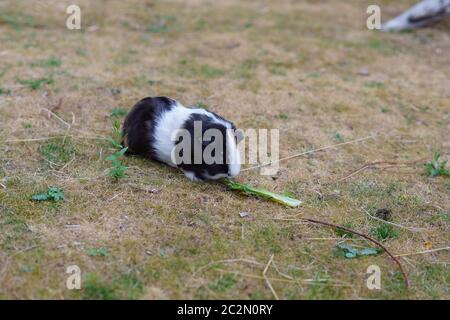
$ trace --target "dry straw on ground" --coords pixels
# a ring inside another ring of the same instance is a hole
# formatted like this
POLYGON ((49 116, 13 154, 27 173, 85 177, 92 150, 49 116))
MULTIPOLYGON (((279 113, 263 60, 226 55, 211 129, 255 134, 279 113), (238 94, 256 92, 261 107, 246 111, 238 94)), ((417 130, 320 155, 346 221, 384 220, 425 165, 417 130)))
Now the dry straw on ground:
MULTIPOLYGON (((448 298, 449 278, 450 180, 442 177, 430 178, 423 174, 422 159, 432 160, 434 152, 440 149, 443 159, 449 159, 450 87, 449 76, 450 27, 448 21, 425 29, 407 33, 381 33, 365 29, 367 1, 303 1, 134 1, 77 1, 82 9, 82 32, 65 29, 65 9, 71 1, 4 1, 0 2, 0 298, 204 298, 283 299, 372 298, 448 298), (293 209, 231 192, 218 183, 193 183, 173 169, 134 157, 124 158, 128 176, 114 183, 108 176, 110 162, 104 160, 115 151, 108 140, 111 135, 111 111, 116 108, 128 109, 141 97, 166 94, 188 105, 203 105, 233 121, 240 128, 280 128, 280 156, 280 173, 275 177, 260 176, 257 170, 244 170, 237 180, 281 193, 287 190, 303 201, 302 207, 293 209), (401 262, 411 284, 406 291, 401 273, 385 254, 348 260, 338 254, 335 244, 343 242, 357 246, 371 246, 370 242, 301 220, 308 217, 346 227, 376 238, 386 234, 382 244, 401 262), (59 186, 65 193, 65 202, 30 202, 30 196, 51 186, 59 186), (75 264, 82 268, 82 290, 66 290, 67 266, 75 264), (382 269, 382 290, 369 291, 366 286, 367 266, 374 264, 382 269), (377 209, 390 209, 393 218, 387 224, 374 218, 377 209), (347 143, 367 136, 374 137, 357 143, 347 143)), ((410 6, 414 0, 382 1, 383 19, 389 19, 410 6)))

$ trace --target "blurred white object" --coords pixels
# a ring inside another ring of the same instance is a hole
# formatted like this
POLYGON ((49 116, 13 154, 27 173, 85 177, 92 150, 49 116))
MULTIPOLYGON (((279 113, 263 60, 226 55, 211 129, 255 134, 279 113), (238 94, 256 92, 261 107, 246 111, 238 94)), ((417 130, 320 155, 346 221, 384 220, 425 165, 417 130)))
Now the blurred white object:
POLYGON ((401 15, 389 21, 382 25, 382 31, 398 31, 416 28, 424 26, 439 20, 448 15, 450 15, 450 0, 423 0, 401 15))

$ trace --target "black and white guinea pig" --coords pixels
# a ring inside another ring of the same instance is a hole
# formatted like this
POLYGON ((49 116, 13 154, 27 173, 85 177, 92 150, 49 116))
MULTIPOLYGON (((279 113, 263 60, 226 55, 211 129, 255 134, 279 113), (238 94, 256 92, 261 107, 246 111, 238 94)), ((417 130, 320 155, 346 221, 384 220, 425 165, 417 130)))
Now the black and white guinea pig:
POLYGON ((187 178, 193 181, 214 180, 238 175, 240 168, 240 155, 237 146, 240 135, 236 135, 236 128, 233 123, 212 112, 202 109, 185 107, 177 101, 166 97, 150 97, 139 100, 128 114, 123 125, 123 145, 128 147, 127 153, 144 156, 182 170, 187 178), (194 161, 195 150, 198 154, 199 149, 191 148, 190 161, 179 163, 175 162, 172 155, 173 150, 180 140, 174 139, 173 134, 176 130, 183 129, 190 134, 192 145, 194 141, 194 124, 197 120, 201 123, 202 136, 201 147, 202 152, 215 140, 203 141, 203 135, 207 129, 218 129, 224 138, 222 142, 223 146, 222 153, 218 154, 219 161, 213 162, 209 161, 205 162, 202 155, 200 161, 194 161))

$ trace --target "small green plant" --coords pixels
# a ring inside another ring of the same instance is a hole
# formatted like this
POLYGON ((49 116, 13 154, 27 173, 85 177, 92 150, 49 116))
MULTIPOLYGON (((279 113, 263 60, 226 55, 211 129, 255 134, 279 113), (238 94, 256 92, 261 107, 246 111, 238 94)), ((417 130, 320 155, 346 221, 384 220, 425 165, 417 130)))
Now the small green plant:
POLYGON ((282 120, 287 120, 289 117, 290 116, 286 113, 282 112, 277 116, 282 120))
MULTIPOLYGON (((127 111, 125 109, 121 108, 115 108, 111 110, 110 117, 122 117, 126 115, 127 113, 127 111)), ((119 122, 119 126, 120 128, 120 124, 119 122)))
POLYGON ((117 149, 122 149, 123 147, 121 144, 122 136, 121 127, 121 123, 119 119, 114 119, 112 123, 112 136, 111 140, 110 140, 113 147, 117 149))
POLYGON ((383 223, 373 228, 372 229, 370 233, 380 241, 384 240, 397 238, 399 235, 398 231, 391 225, 384 223, 383 223))
POLYGON ((53 84, 53 79, 49 78, 40 78, 38 79, 19 79, 18 82, 23 85, 28 87, 33 90, 35 90, 39 89, 42 85, 47 84, 53 84))
POLYGON ((126 152, 128 148, 126 147, 127 148, 122 148, 121 150, 106 158, 106 160, 110 161, 112 162, 112 166, 109 171, 108 175, 113 178, 117 181, 122 178, 125 177, 128 167, 124 166, 120 160, 124 155, 126 152))
POLYGON ((424 164, 424 169, 427 175, 431 177, 440 176, 450 177, 450 172, 449 170, 445 168, 447 163, 447 161, 439 161, 439 160, 441 156, 440 152, 435 152, 434 156, 434 160, 430 162, 424 164))
POLYGON ((335 140, 337 140, 337 141, 342 143, 343 142, 345 141, 344 137, 338 132, 336 132, 334 136, 335 140))
POLYGON ((51 201, 56 202, 64 200, 64 194, 62 190, 57 187, 49 187, 47 191, 45 193, 35 194, 30 198, 34 201, 51 201))
POLYGON ((93 248, 88 251, 88 255, 92 257, 105 257, 109 255, 108 250, 104 248, 103 247, 101 248, 93 248))

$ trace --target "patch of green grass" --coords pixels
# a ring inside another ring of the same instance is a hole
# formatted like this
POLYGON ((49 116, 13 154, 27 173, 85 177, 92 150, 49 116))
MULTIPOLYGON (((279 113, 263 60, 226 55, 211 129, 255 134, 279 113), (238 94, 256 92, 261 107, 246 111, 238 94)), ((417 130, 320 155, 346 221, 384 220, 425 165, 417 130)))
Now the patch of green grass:
POLYGON ((371 81, 364 83, 364 85, 369 88, 372 88, 381 89, 385 87, 385 84, 383 82, 379 81, 371 81))
POLYGON ((334 287, 330 281, 330 277, 327 272, 322 270, 318 270, 313 277, 315 281, 311 283, 306 294, 305 298, 309 300, 324 299, 338 299, 341 295, 342 290, 338 287, 334 287))
POLYGON ((307 77, 317 79, 321 77, 321 73, 319 72, 311 72, 307 74, 307 77))
POLYGON ((201 65, 199 69, 198 68, 199 73, 208 78, 214 78, 222 76, 226 73, 225 72, 223 69, 213 67, 206 65, 201 65))
POLYGON ((62 138, 52 139, 47 141, 42 144, 39 149, 41 154, 44 158, 46 162, 52 166, 57 165, 55 166, 60 166, 64 164, 73 159, 76 153, 76 148, 73 143, 71 139, 67 137, 66 139, 62 138))
POLYGON ((274 227, 269 225, 267 226, 263 226, 262 228, 255 230, 253 237, 257 248, 265 248, 269 249, 271 253, 276 253, 274 254, 281 252, 281 247, 277 240, 277 232, 274 228, 274 227))
POLYGON ((62 64, 62 62, 60 58, 54 57, 50 57, 50 58, 43 60, 41 60, 33 65, 33 66, 46 67, 60 67, 62 64))
POLYGON ((202 18, 201 18, 196 21, 194 29, 197 31, 201 31, 205 29, 206 23, 206 21, 202 18))
POLYGON ((12 246, 17 245, 18 240, 23 238, 24 234, 29 231, 26 221, 14 214, 5 215, 5 218, 0 220, 0 230, 3 236, 4 236, 4 240, 0 243, 0 247, 5 248, 3 249, 9 248, 10 244, 12 246))
POLYGON ((269 68, 270 73, 275 74, 273 75, 286 76, 287 74, 286 69, 283 68, 283 67, 276 65, 274 65, 270 67, 269 68))
POLYGON ((448 290, 448 286, 450 279, 450 269, 444 265, 431 264, 424 267, 424 272, 420 280, 423 288, 431 295, 433 299, 443 298, 441 297, 446 294, 444 287, 448 290), (441 284, 444 286, 436 286, 436 282, 441 284))
POLYGON ((179 63, 183 68, 183 71, 188 73, 189 75, 193 76, 197 76, 211 79, 213 78, 217 78, 222 76, 225 75, 225 71, 222 69, 214 67, 204 64, 199 65, 193 61, 185 59, 181 59, 179 63))
POLYGON ((401 272, 399 271, 394 271, 392 275, 382 277, 381 288, 381 292, 387 296, 387 297, 391 296, 395 297, 399 300, 402 296, 402 295, 407 293, 407 289, 405 288, 404 279, 401 272))
MULTIPOLYGON (((111 110, 110 115, 112 117, 123 117, 127 114, 127 110, 126 110, 122 108, 115 108, 111 110)), ((119 130, 120 128, 120 122, 119 124, 119 130)))
POLYGON ((16 30, 21 30, 22 28, 29 27, 33 27, 35 26, 35 22, 33 17, 29 15, 21 13, 4 11, 0 13, 0 25, 4 24, 9 25, 12 27, 16 30))
POLYGON ((35 90, 40 89, 42 85, 46 84, 50 85, 54 83, 53 79, 49 78, 39 78, 37 79, 18 79, 18 82, 23 85, 33 90, 35 90))
POLYGON ((447 161, 439 161, 439 160, 441 156, 440 152, 435 152, 433 161, 424 164, 424 169, 426 174, 431 177, 441 176, 450 177, 450 172, 449 170, 445 168, 447 163, 447 161))
POLYGON ((386 48, 388 46, 385 43, 378 39, 371 39, 368 44, 368 47, 374 49, 380 49, 382 50, 386 48))
POLYGON ((208 285, 209 289, 213 291, 221 293, 225 292, 230 289, 237 283, 237 279, 234 275, 226 274, 208 285))
POLYGON ((382 223, 377 226, 372 228, 370 232, 375 238, 381 241, 389 239, 393 239, 398 237, 399 236, 399 232, 392 225, 384 223, 382 223))
POLYGON ((424 105, 418 107, 418 108, 421 112, 425 113, 429 111, 430 109, 430 107, 428 106, 422 106, 424 105))
POLYGON ((88 251, 88 255, 92 257, 105 257, 109 255, 109 254, 106 248, 100 247, 102 248, 93 248, 88 251))
POLYGON ((248 79, 252 77, 255 69, 258 65, 258 61, 254 59, 247 59, 240 63, 238 67, 238 71, 239 77, 243 78, 248 79))
POLYGON ((333 107, 333 110, 339 113, 347 112, 350 111, 350 108, 346 105, 342 103, 334 103, 332 109, 333 107))
POLYGON ((83 286, 82 282, 83 298, 89 300, 105 300, 128 299, 137 299, 142 295, 144 286, 142 282, 137 277, 132 274, 126 274, 117 276, 110 281, 101 280, 95 273, 88 273, 83 286))
POLYGON ((450 222, 450 212, 445 212, 447 213, 443 213, 439 215, 440 218, 445 221, 450 222))

